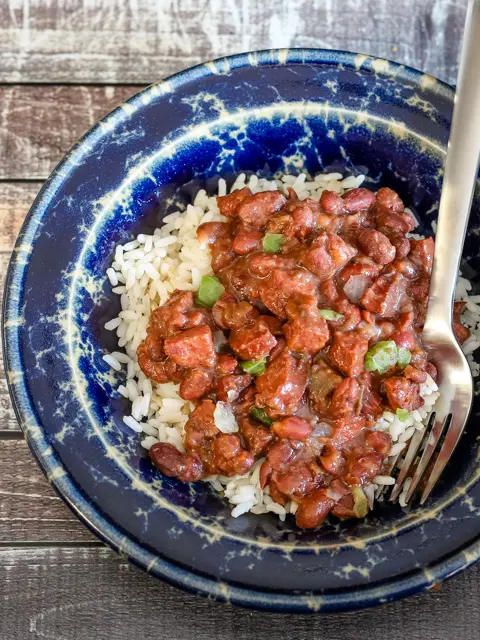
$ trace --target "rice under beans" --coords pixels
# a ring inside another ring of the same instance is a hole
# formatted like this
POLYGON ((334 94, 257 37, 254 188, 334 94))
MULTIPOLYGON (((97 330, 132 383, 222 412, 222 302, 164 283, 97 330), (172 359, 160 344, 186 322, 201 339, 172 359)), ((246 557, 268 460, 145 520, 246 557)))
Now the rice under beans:
MULTIPOLYGON (((196 233, 199 225, 211 221, 225 221, 217 206, 216 196, 208 196, 205 190, 199 190, 192 205, 188 205, 185 211, 178 211, 165 217, 162 226, 151 235, 139 234, 136 239, 116 247, 114 259, 106 274, 114 293, 120 296, 121 310, 118 316, 105 323, 105 329, 116 332, 119 350, 103 356, 104 361, 116 371, 122 371, 125 375, 124 382, 118 386, 118 393, 131 402, 131 414, 124 417, 123 422, 134 432, 140 434, 142 447, 148 449, 158 442, 170 443, 183 452, 184 427, 194 406, 190 401, 183 400, 179 394, 179 384, 172 382, 158 384, 147 378, 141 370, 137 361, 136 350, 145 338, 151 312, 165 303, 175 290, 198 290, 202 276, 212 274, 210 250, 198 242, 196 233)), ((232 516, 237 517, 249 511, 255 514, 274 512, 283 521, 287 514, 296 512, 297 504, 292 501, 283 506, 274 502, 270 496, 268 487, 262 491, 259 485, 260 467, 266 458, 260 458, 246 475, 233 477, 213 476, 206 479, 214 489, 223 495, 232 506, 232 516)), ((319 200, 324 188, 341 194, 347 190, 359 187, 365 179, 363 175, 345 178, 339 173, 319 174, 311 180, 303 173, 297 176, 285 175, 279 180, 271 180, 240 174, 232 186, 229 192, 248 186, 253 193, 271 190, 285 190, 288 186, 294 189, 299 199, 311 198, 319 200)), ((425 430, 432 407, 439 395, 437 386, 429 375, 426 382, 420 385, 420 394, 425 403, 419 410, 412 411, 403 423, 393 412, 385 411, 373 428, 390 433, 393 443, 391 455, 401 454, 415 430, 425 430)), ((468 296, 472 286, 468 280, 460 276, 457 284, 456 299, 467 301, 463 321, 472 333, 463 346, 474 376, 479 375, 479 366, 473 359, 473 351, 480 346, 480 296, 468 296)), ((378 487, 394 484, 392 476, 378 476, 373 480, 378 487)), ((225 180, 220 179, 218 185, 218 195, 224 195, 228 192, 225 180)), ((401 504, 408 488, 408 483, 399 498, 401 504)), ((369 501, 373 504, 373 486, 369 501)))

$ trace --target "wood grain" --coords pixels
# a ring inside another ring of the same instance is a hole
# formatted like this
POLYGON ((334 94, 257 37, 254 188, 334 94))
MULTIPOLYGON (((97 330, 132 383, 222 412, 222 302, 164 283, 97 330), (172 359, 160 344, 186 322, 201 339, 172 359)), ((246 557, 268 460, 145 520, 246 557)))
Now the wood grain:
MULTIPOLYGON (((42 181, 34 182, 0 182, 0 253, 11 253, 17 236, 30 207, 41 188, 42 181)), ((0 277, 3 279, 5 273, 1 272, 0 277)))
POLYGON ((116 87, 18 86, 0 86, 0 104, 2 116, 0 123, 0 179, 6 180, 33 179, 45 179, 67 151, 97 120, 105 115, 139 89, 131 86, 116 87))
POLYGON ((277 0, 270 2, 223 0, 118 0, 114 1, 94 0, 49 0, 6 0, 0 4, 0 82, 150 83, 181 69, 220 56, 245 51, 278 47, 318 47, 343 49, 387 57, 421 68, 450 82, 454 81, 467 0, 426 0, 414 3, 410 0, 341 0, 277 0))
POLYGON ((130 640, 139 636, 144 640, 223 640, 227 639, 244 640, 278 638, 288 640, 309 640, 313 638, 333 640, 418 640, 449 638, 479 640, 480 634, 477 582, 480 578, 479 566, 445 583, 439 591, 384 606, 375 610, 367 610, 350 614, 299 616, 252 612, 212 602, 186 594, 141 573, 106 549, 12 549, 0 549, 0 600, 3 604, 0 619, 0 638, 7 640, 24 640, 28 638, 44 638, 50 640, 130 640), (455 601, 455 611, 450 607, 455 601))
POLYGON ((5 544, 10 543, 14 545, 20 542, 59 543, 90 543, 98 541, 80 522, 54 492, 36 463, 33 456, 24 440, 0 440, 0 543, 5 544))
MULTIPOLYGON (((33 201, 41 187, 42 182, 28 182, 6 183, 0 182, 0 295, 3 295, 4 282, 10 254, 13 248, 15 241, 24 219, 33 201)), ((4 369, 4 363, 1 354, 3 349, 0 343, 0 430, 18 431, 19 427, 10 401, 4 369)), ((2 469, 0 464, 0 478, 2 469)))

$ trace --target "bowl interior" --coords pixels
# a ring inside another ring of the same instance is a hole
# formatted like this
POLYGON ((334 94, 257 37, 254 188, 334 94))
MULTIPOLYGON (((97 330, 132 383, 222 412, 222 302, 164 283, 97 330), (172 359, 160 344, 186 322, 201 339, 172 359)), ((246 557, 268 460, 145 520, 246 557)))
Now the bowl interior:
MULTIPOLYGON (((230 507, 204 484, 187 485, 161 476, 151 466, 135 434, 121 421, 129 406, 114 390, 122 376, 110 372, 101 355, 116 348, 115 336, 102 326, 119 312, 119 298, 111 293, 105 277, 116 244, 159 226, 165 214, 189 203, 200 187, 214 194, 219 175, 231 182, 240 171, 270 178, 282 173, 341 171, 344 175, 363 173, 370 189, 388 186, 396 190, 420 221, 418 233, 432 234, 431 222, 436 219, 452 96, 445 87, 412 72, 387 73, 370 62, 351 57, 340 64, 325 60, 306 65, 295 62, 272 66, 246 65, 197 77, 186 77, 176 86, 151 89, 112 115, 67 157, 63 179, 57 175, 42 196, 23 234, 14 267, 20 274, 17 296, 9 307, 21 320, 6 341, 11 354, 17 345, 30 403, 31 438, 44 439, 77 487, 118 530, 156 555, 211 578, 267 590, 328 591, 352 589, 400 576, 448 555, 478 535, 478 525, 464 528, 455 524, 459 518, 474 517, 461 498, 478 472, 479 445, 475 426, 480 408, 477 396, 467 431, 427 507, 407 510, 381 502, 364 521, 331 521, 317 531, 300 531, 290 518, 282 524, 275 515, 230 517, 230 507)), ((465 249, 463 273, 478 289, 480 198, 476 195, 465 249)), ((17 396, 24 422, 25 413, 17 396)))

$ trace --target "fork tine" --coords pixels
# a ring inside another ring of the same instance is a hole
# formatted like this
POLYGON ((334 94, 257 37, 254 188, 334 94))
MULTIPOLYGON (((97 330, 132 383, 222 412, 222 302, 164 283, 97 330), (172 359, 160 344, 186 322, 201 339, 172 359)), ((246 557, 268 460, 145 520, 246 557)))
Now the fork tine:
POLYGON ((401 491, 403 484, 408 472, 410 469, 420 447, 422 441, 425 436, 425 432, 423 431, 416 430, 411 439, 404 461, 397 478, 389 500, 393 502, 397 499, 401 491))
POLYGON ((434 452, 445 427, 446 419, 450 413, 443 411, 446 403, 449 409, 451 405, 447 402, 442 402, 441 409, 436 411, 435 421, 428 437, 426 445, 419 463, 416 469, 409 488, 405 498, 406 503, 410 498, 417 487, 434 452))
POLYGON ((462 415, 461 407, 453 406, 451 421, 437 459, 428 480, 420 500, 420 505, 426 501, 452 454, 462 434, 468 418, 468 413, 463 412, 463 420, 462 415))

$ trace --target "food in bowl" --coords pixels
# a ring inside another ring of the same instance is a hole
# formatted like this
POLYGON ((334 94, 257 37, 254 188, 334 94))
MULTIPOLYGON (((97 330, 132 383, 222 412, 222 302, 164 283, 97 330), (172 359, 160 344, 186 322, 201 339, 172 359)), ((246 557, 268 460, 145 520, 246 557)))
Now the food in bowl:
MULTIPOLYGON (((227 194, 226 182, 220 179, 218 198, 200 191, 186 211, 167 215, 161 228, 116 248, 114 262, 107 272, 114 291, 121 296, 122 312, 104 326, 116 333, 125 352, 106 355, 104 360, 117 370, 127 365, 127 381, 117 390, 132 402, 131 415, 123 418, 126 425, 145 436, 142 442, 155 466, 164 474, 186 482, 206 480, 230 501, 234 518, 245 512, 295 514, 298 527, 315 528, 330 514, 340 518, 365 516, 373 506, 376 488, 395 481, 383 472, 388 458, 399 455, 416 429, 424 429, 438 392, 435 368, 422 347, 421 332, 425 317, 434 244, 432 239, 411 235, 417 223, 395 192, 385 187, 375 192, 361 187, 363 176, 345 178, 336 173, 320 175, 307 182, 305 174, 271 181, 241 174, 227 194)), ((470 330, 459 322, 464 301, 455 308, 455 329, 460 342, 469 339, 470 330)), ((466 296, 469 281, 461 281, 466 296)))

